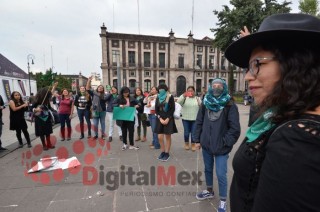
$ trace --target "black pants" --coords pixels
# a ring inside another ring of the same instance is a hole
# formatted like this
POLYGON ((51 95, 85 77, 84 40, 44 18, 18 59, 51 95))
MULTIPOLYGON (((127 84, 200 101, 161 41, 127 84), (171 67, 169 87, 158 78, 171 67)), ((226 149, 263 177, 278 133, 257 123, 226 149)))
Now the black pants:
POLYGON ((27 142, 27 144, 31 144, 30 139, 30 138, 27 128, 23 129, 16 129, 16 136, 19 142, 19 144, 23 144, 22 142, 21 131, 22 131, 27 142))
POLYGON ((134 126, 135 122, 133 121, 123 121, 121 128, 123 137, 123 143, 126 144, 127 144, 127 134, 129 131, 129 139, 130 145, 134 146, 134 126))

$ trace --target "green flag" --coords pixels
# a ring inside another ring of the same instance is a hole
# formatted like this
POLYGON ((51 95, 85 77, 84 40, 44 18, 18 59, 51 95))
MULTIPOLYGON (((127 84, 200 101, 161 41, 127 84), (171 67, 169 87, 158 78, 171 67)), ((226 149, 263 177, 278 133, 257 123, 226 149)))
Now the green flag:
POLYGON ((119 120, 128 121, 132 121, 134 120, 135 112, 136 108, 134 107, 126 107, 122 108, 118 107, 114 107, 113 110, 113 120, 119 120))

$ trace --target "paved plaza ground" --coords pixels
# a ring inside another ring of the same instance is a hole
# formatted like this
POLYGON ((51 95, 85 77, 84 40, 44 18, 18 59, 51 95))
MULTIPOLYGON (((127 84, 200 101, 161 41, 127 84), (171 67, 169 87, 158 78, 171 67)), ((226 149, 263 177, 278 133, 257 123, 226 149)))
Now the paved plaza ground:
MULTIPOLYGON (((181 120, 176 121, 179 133, 172 135, 171 158, 166 162, 162 162, 155 159, 160 155, 160 150, 149 149, 149 145, 151 141, 151 128, 148 129, 146 142, 136 142, 140 150, 129 150, 121 151, 122 144, 118 137, 116 129, 111 143, 101 140, 78 139, 80 135, 78 131, 79 120, 76 116, 72 120, 73 132, 71 141, 61 142, 59 136, 59 125, 54 127, 53 139, 56 143, 56 148, 42 153, 40 146, 40 139, 34 137, 34 126, 29 126, 29 131, 33 139, 32 143, 33 147, 29 149, 25 146, 17 150, 18 143, 14 132, 8 130, 8 108, 4 113, 4 129, 2 137, 3 146, 11 151, 0 152, 0 212, 12 211, 16 212, 21 211, 93 211, 135 212, 144 211, 177 212, 175 211, 191 212, 216 211, 219 202, 217 182, 215 177, 214 191, 217 196, 213 200, 198 201, 195 197, 196 193, 206 188, 204 179, 202 155, 201 151, 192 152, 183 149, 184 140, 181 120), (82 165, 75 168, 70 164, 70 169, 29 174, 25 171, 42 157, 55 156, 69 158, 75 156, 82 165), (197 172, 202 176, 197 180, 197 172), (175 176, 167 179, 166 176, 175 176), (132 175, 132 179, 127 176, 132 175)), ((228 177, 229 187, 233 173, 231 164, 234 152, 238 147, 244 136, 247 126, 249 110, 248 106, 238 105, 240 114, 241 126, 241 136, 230 155, 228 171, 228 177)))

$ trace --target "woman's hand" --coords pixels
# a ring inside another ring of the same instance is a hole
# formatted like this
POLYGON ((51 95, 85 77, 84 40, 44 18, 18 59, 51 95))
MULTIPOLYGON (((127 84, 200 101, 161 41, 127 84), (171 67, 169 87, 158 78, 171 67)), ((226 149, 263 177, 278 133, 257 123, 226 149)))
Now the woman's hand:
POLYGON ((243 30, 240 31, 240 38, 244 37, 248 35, 250 35, 250 31, 248 30, 246 26, 244 26, 243 30))
POLYGON ((169 118, 166 118, 164 121, 161 117, 160 120, 160 121, 162 125, 167 125, 169 121, 169 118))
POLYGON ((123 109, 125 106, 126 105, 119 105, 119 107, 123 109))

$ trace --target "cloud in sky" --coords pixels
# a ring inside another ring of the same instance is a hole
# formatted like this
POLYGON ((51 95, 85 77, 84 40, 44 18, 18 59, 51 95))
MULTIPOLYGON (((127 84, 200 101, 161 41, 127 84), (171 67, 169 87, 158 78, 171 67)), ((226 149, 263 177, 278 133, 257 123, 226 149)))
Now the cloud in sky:
MULTIPOLYGON (((138 0, 39 0, 2 0, 0 8, 1 44, 0 53, 27 72, 27 55, 32 53, 35 57, 35 64, 31 66, 31 71, 43 71, 53 66, 55 72, 66 74, 77 74, 81 71, 83 75, 87 76, 92 72, 101 72, 100 65, 102 60, 100 34, 100 28, 104 22, 108 31, 132 34, 138 34, 140 28, 140 34, 167 36, 172 27, 176 37, 182 37, 186 38, 192 28, 192 6, 193 0, 139 0, 139 22, 138 18, 138 0)), ((201 39, 206 36, 210 37, 214 36, 210 29, 215 26, 217 19, 213 14, 213 10, 221 10, 223 5, 228 5, 230 0, 194 0, 194 13, 193 30, 194 38, 201 39)), ((292 0, 293 12, 297 12, 298 0, 292 0)))

